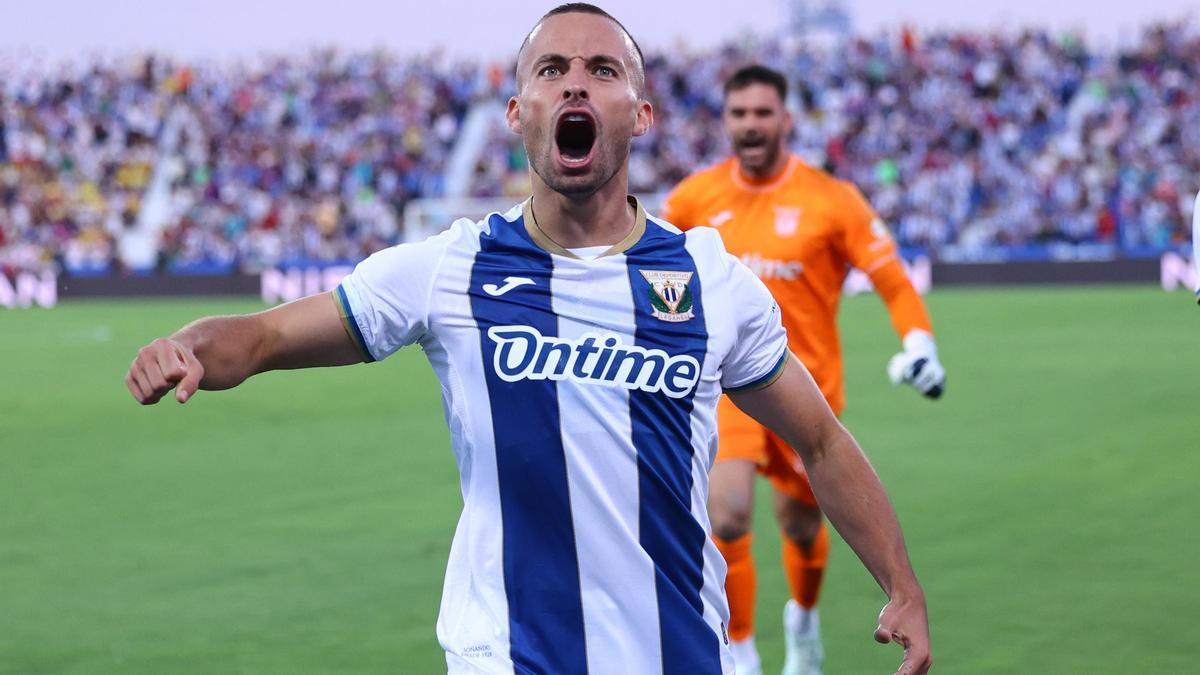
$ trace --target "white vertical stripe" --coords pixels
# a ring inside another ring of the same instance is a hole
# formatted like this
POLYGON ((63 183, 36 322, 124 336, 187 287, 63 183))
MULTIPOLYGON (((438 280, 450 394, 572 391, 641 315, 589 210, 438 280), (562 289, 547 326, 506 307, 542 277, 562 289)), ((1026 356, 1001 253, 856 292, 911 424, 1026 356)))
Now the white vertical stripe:
POLYGON ((459 519, 448 560, 437 627, 438 640, 447 653, 448 672, 513 673, 509 645, 509 623, 503 571, 503 531, 491 414, 483 365, 480 335, 475 323, 468 293, 472 266, 479 243, 475 232, 472 241, 462 241, 446 256, 433 290, 431 326, 442 342, 422 344, 442 386, 442 394, 466 507, 459 519))
POLYGON ((693 454, 692 467, 692 513, 702 525, 707 536, 703 551, 703 580, 701 591, 705 620, 717 634, 721 652, 722 671, 726 673, 734 672, 732 657, 727 644, 729 613, 724 584, 727 566, 711 537, 711 524, 707 512, 708 478, 717 450, 716 404, 721 394, 721 364, 731 344, 728 316, 732 316, 730 304, 738 299, 729 297, 723 279, 724 261, 713 257, 713 248, 702 246, 696 238, 689 237, 685 247, 695 263, 700 282, 702 306, 708 342, 701 381, 694 397, 691 421, 693 454))
MULTIPOLYGON (((589 675, 658 675, 661 671, 657 601, 653 564, 639 542, 639 473, 632 438, 628 391, 621 387, 588 384, 567 380, 557 382, 562 433, 579 565, 589 675), (630 662, 630 654, 646 655, 637 662, 630 662)), ((634 308, 624 255, 590 260, 573 260, 556 256, 551 291, 560 337, 574 339, 586 333, 617 333, 632 336, 635 330, 634 308)))

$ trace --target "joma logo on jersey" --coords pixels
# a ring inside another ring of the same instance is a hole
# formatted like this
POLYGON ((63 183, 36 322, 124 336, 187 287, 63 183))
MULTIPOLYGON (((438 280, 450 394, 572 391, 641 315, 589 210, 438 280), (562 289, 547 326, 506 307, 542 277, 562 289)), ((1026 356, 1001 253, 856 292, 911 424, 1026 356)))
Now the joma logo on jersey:
POLYGON ((698 361, 690 355, 671 355, 660 349, 647 349, 634 345, 623 344, 616 334, 588 333, 574 340, 545 336, 530 326, 511 325, 491 327, 486 334, 496 345, 493 362, 494 371, 503 381, 512 382, 524 380, 570 380, 590 384, 614 386, 654 393, 661 392, 672 398, 681 398, 688 395, 699 381, 700 369, 698 361))
POLYGON ((724 210, 708 218, 708 222, 711 227, 718 228, 733 218, 735 214, 732 210, 724 210))

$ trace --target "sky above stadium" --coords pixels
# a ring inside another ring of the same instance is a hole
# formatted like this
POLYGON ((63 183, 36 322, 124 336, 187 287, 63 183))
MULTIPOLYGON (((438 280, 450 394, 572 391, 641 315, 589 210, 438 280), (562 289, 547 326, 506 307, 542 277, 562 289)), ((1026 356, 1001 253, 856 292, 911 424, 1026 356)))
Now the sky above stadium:
MULTIPOLYGON (((456 54, 507 59, 535 20, 559 0, 511 0, 505 3, 476 0, 346 0, 312 3, 289 0, 200 0, 151 1, 44 0, 6 3, 0 27, 0 53, 27 50, 51 58, 79 56, 97 49, 118 52, 153 48, 184 56, 230 57, 291 50, 315 44, 334 44, 361 47, 385 46, 400 52, 425 51, 441 46, 456 54)), ((1133 38, 1144 23, 1159 19, 1198 18, 1195 0, 1140 0, 1131 3, 1108 0, 1011 0, 986 6, 961 0, 845 0, 858 32, 870 33, 908 23, 919 28, 987 28, 1033 25, 1085 31, 1088 37, 1109 45, 1133 38)), ((747 31, 763 34, 777 29, 786 14, 787 0, 748 0, 709 2, 690 0, 598 0, 599 4, 623 21, 644 47, 668 47, 681 36, 697 46, 709 45, 747 31)))

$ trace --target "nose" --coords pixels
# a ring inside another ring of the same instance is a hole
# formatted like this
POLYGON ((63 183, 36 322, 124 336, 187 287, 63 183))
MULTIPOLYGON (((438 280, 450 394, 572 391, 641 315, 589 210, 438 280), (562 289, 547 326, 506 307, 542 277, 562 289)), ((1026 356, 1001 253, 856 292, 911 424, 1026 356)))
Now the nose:
POLYGON ((567 73, 564 80, 563 99, 567 101, 576 99, 585 101, 589 99, 587 87, 587 76, 584 68, 571 68, 567 73))
POLYGON ((588 100, 589 96, 586 86, 582 83, 570 83, 563 89, 563 99, 568 101, 573 100, 588 100))

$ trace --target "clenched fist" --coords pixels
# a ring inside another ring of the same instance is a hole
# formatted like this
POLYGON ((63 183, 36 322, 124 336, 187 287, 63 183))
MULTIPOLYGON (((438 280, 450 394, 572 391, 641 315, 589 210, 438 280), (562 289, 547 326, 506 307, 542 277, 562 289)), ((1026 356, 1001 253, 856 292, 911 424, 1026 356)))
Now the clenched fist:
POLYGON ((203 367, 190 348, 173 339, 160 338, 141 348, 130 366, 125 378, 126 385, 136 400, 143 405, 155 404, 172 389, 176 390, 175 398, 180 404, 185 403, 198 389, 204 375, 203 367))

